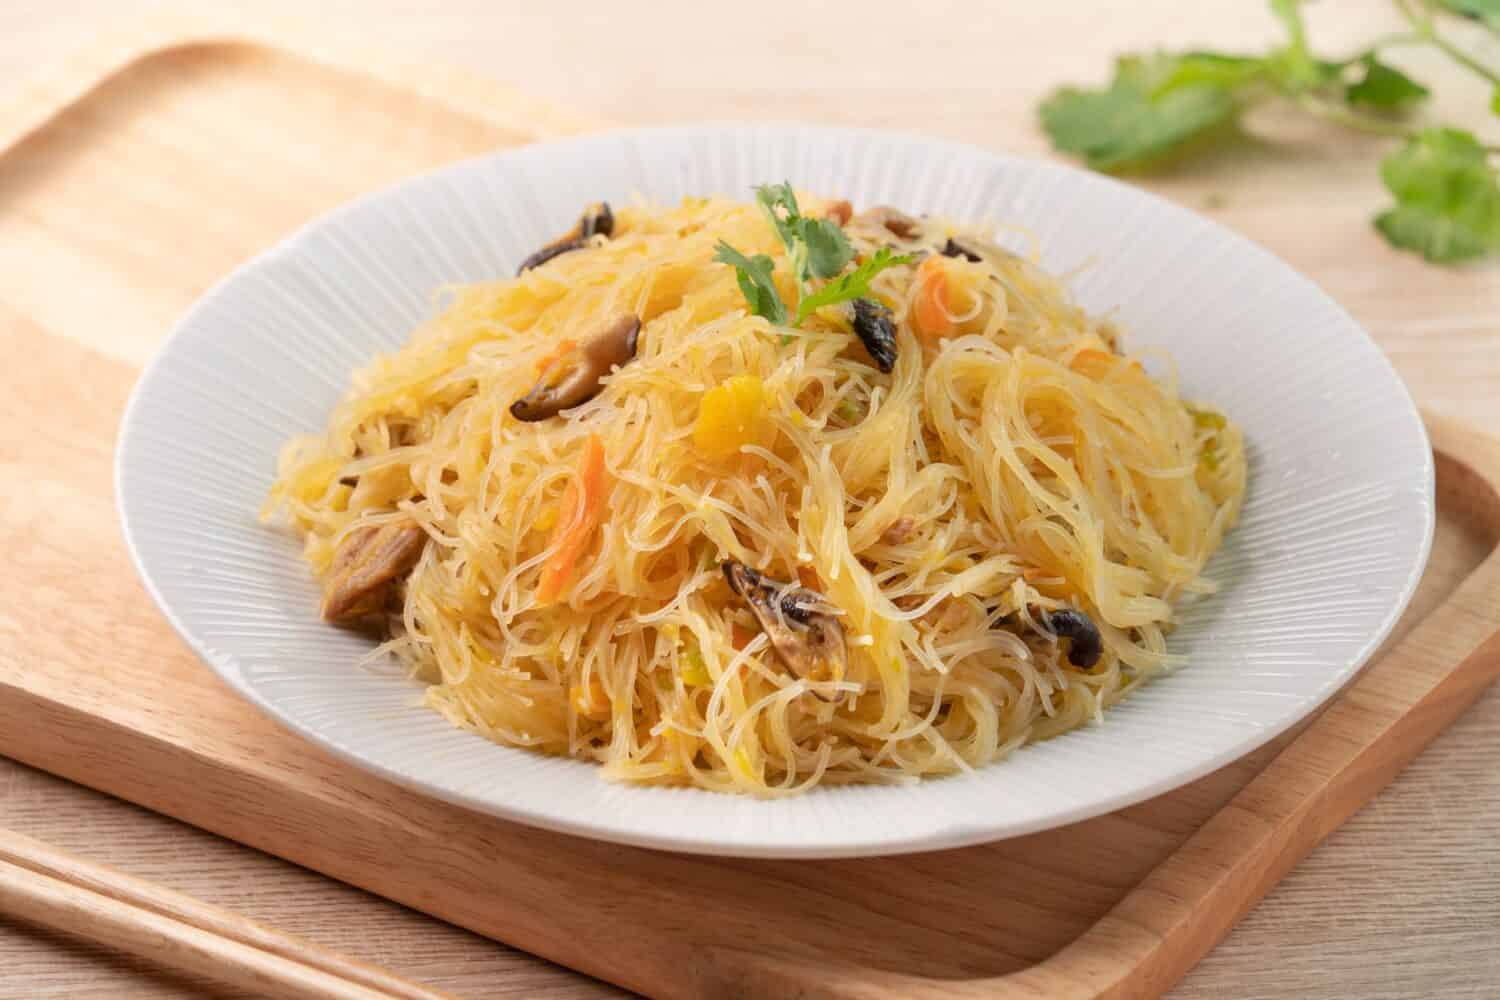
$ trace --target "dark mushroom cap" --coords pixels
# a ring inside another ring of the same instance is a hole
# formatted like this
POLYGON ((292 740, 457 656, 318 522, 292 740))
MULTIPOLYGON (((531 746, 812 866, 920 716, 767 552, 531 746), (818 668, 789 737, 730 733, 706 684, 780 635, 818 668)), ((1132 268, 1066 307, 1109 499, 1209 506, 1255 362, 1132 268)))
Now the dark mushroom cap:
POLYGON ((915 239, 921 231, 921 225, 919 220, 893 207, 885 205, 877 205, 860 214, 859 219, 881 226, 899 239, 909 241, 915 239))
POLYGON ((1016 255, 993 242, 971 235, 957 237, 950 237, 940 249, 940 253, 945 256, 965 259, 972 262, 987 261, 997 267, 1005 261, 1015 259, 1016 255))
POLYGON ((1071 641, 1068 658, 1073 665, 1085 669, 1090 669, 1096 665, 1101 657, 1103 648, 1102 638, 1097 627, 1087 615, 1075 609, 1065 608, 1042 613, 1041 618, 1044 625, 1059 638, 1065 638, 1071 641))
POLYGON ((954 258, 962 258, 971 262, 979 262, 983 259, 980 253, 970 248, 956 239, 950 237, 939 252, 944 256, 954 258))
POLYGON ((891 311, 874 300, 862 298, 852 301, 852 328, 882 372, 887 373, 892 371, 897 358, 896 330, 891 311))
POLYGON ((601 379, 617 366, 622 366, 635 357, 641 324, 637 316, 626 314, 618 317, 566 359, 573 367, 559 379, 553 380, 550 368, 527 394, 512 404, 510 411, 517 419, 529 422, 540 421, 591 399, 603 390, 601 379))
POLYGON ((517 276, 541 265, 562 254, 587 247, 595 234, 610 238, 614 228, 614 217, 607 202, 600 202, 588 207, 572 229, 527 257, 517 270, 517 276))
POLYGON ((527 257, 518 268, 517 275, 538 267, 556 257, 566 253, 586 247, 589 242, 584 238, 568 238, 548 244, 527 257))
POLYGON ((589 207, 580 219, 577 225, 579 235, 585 239, 597 234, 608 238, 612 237, 614 226, 614 217, 610 207, 607 202, 601 202, 589 207))
POLYGON ((430 537, 415 522, 405 521, 356 528, 345 536, 335 552, 333 562, 324 581, 323 618, 328 622, 342 624, 354 623, 378 613, 384 606, 393 588, 417 563, 430 537))
MULTIPOLYGON (((746 602, 779 657, 795 676, 812 681, 842 680, 847 670, 847 645, 843 627, 821 594, 791 584, 775 582, 742 562, 727 560, 720 566, 731 589, 746 602)), ((817 694, 822 700, 836 700, 817 694)))

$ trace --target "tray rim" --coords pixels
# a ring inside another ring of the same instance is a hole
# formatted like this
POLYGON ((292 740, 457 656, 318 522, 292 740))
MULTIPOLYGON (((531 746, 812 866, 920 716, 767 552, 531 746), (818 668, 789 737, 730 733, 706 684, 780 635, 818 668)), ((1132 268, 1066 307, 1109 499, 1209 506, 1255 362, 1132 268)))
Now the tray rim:
POLYGON ((510 806, 453 788, 430 784, 295 721, 210 648, 173 607, 147 566, 147 555, 130 512, 128 481, 142 475, 130 459, 146 434, 140 413, 175 339, 189 332, 199 315, 213 309, 237 278, 271 265, 282 254, 295 254, 322 230, 361 213, 399 191, 478 169, 499 159, 524 161, 540 154, 536 145, 519 146, 447 163, 364 194, 319 215, 220 280, 194 302, 143 369, 120 422, 114 466, 116 510, 135 569, 162 615, 197 656, 259 710, 340 759, 416 792, 506 820, 574 836, 675 853, 742 858, 805 860, 892 856, 955 849, 1024 836, 1125 809, 1192 783, 1265 746, 1317 713, 1371 665, 1373 657, 1399 621, 1425 573, 1436 524, 1432 443, 1420 411, 1389 358, 1363 326, 1314 282, 1263 245, 1185 207, 1112 178, 1101 178, 1069 166, 991 151, 973 145, 900 131, 774 122, 748 124, 734 122, 604 129, 545 142, 554 151, 646 137, 699 133, 806 130, 838 134, 854 140, 905 142, 983 156, 997 162, 1042 165, 1143 196, 1147 201, 1201 219, 1250 252, 1270 260, 1332 305, 1352 326, 1399 387, 1407 409, 1416 420, 1425 466, 1420 477, 1425 487, 1422 536, 1389 615, 1349 657, 1350 667, 1298 701, 1290 713, 1242 737, 1234 746, 1154 784, 1064 810, 1038 821, 1012 822, 997 832, 994 824, 970 824, 898 839, 886 837, 810 847, 783 842, 727 843, 707 835, 670 836, 595 826, 568 818, 510 806))
POLYGON ((0 157, 135 65, 175 51, 219 46, 273 52, 409 92, 460 113, 506 127, 517 127, 516 119, 523 119, 536 137, 559 137, 600 128, 602 123, 590 115, 451 65, 413 62, 377 45, 333 37, 323 25, 284 14, 259 13, 252 19, 241 18, 228 11, 209 8, 175 8, 167 6, 105 29, 90 41, 37 69, 17 84, 0 90, 0 157))
MULTIPOLYGON (((1289 851, 1275 867, 1248 865, 1258 870, 1227 872, 1210 889, 1217 898, 1233 875, 1236 889, 1246 877, 1255 884, 1231 907, 1219 909, 1218 915, 1177 913, 1186 902, 1164 874, 1226 814, 1254 812, 1239 805, 1248 790, 1263 783, 1271 771, 1383 664, 1414 643, 1418 634, 1436 629, 1435 619, 1463 618, 1463 610, 1452 607, 1461 596, 1500 589, 1500 548, 1497 544, 1467 576, 1393 648, 1367 663, 1348 686, 1336 694, 1318 719, 1253 778, 1196 833, 1120 900, 1104 917, 1060 951, 1026 969, 1002 976, 943 986, 932 995, 993 995, 996 989, 1013 996, 1124 996, 1167 987, 1198 960, 1290 867, 1369 798, 1500 673, 1500 637, 1494 615, 1484 618, 1485 635, 1462 660, 1445 667, 1428 692, 1408 705, 1389 729, 1401 724, 1420 730, 1420 741, 1414 748, 1365 768, 1364 778, 1373 783, 1351 804, 1311 821, 1306 812, 1285 818, 1280 829, 1262 834, 1248 853, 1261 857, 1260 848, 1272 840, 1289 851), (1175 907, 1171 928, 1160 933, 1120 911, 1147 888, 1175 907), (1108 951, 1127 945, 1130 956, 1108 955, 1110 969, 1082 952, 1108 941, 1108 951), (1191 939, 1173 955, 1164 956, 1183 935, 1191 939), (1186 925, 1207 915, 1208 925, 1195 929, 1186 925), (1311 823, 1307 828, 1285 829, 1296 822, 1311 823), (1062 975, 1078 977, 1066 982, 1053 978, 1062 975)), ((172 33, 146 49, 128 52, 97 79, 56 101, 44 115, 15 117, 0 103, 0 153, 128 66, 158 53, 201 44, 262 45, 304 57, 295 46, 243 37, 216 38, 192 33, 172 33), (28 126, 25 118, 38 117, 28 126)), ((1423 413, 1433 450, 1479 477, 1496 496, 1500 490, 1500 439, 1455 419, 1423 413)), ((831 995, 876 996, 882 987, 931 986, 931 981, 878 972, 828 991, 831 995)), ((795 962, 779 961, 754 979, 762 983, 785 982, 807 988, 795 962)), ((538 938, 531 943, 517 945, 553 957, 559 949, 538 938)), ((181 754, 193 748, 154 740, 157 752, 181 754)), ((203 755, 200 766, 214 769, 223 763, 203 755)), ((152 809, 148 794, 128 797, 152 809)), ((16 758, 30 762, 44 754, 38 751, 16 758)), ((1326 795, 1304 797, 1304 803, 1322 803, 1326 795)), ((1361 759, 1378 748, 1374 743, 1361 748, 1361 759)), ((190 823, 214 830, 213 824, 187 819, 190 823)), ((1475 633, 1478 620, 1470 620, 1466 632, 1475 633)), ((93 717, 95 722, 114 725, 107 717, 93 717)), ((258 776, 246 774, 244 780, 259 781, 258 776)), ((67 775, 67 768, 46 768, 67 775)), ((39 697, 20 688, 23 697, 39 697)), ((493 929, 479 932, 497 937, 493 929)))
MULTIPOLYGON (((1141 975, 1166 986, 1176 982, 1235 925, 1301 859, 1370 800, 1500 675, 1500 602, 1475 596, 1500 592, 1500 537, 1497 533, 1485 558, 1391 648, 1372 658, 1311 719, 1310 723, 1184 842, 1080 936, 1039 963, 998 979, 1019 996, 1134 997, 1141 975), (1388 676, 1408 671, 1419 677, 1422 656, 1437 636, 1457 632, 1475 640, 1465 655, 1445 668, 1370 741, 1353 746, 1340 731, 1346 714, 1359 712, 1373 700, 1366 692, 1386 685, 1388 676), (1293 791, 1308 783, 1304 759, 1326 746, 1349 751, 1340 768, 1303 794, 1293 791), (1177 888, 1193 865, 1211 858, 1218 877, 1199 895, 1191 899, 1177 888), (1123 970, 1117 960, 1113 977, 1097 967, 1088 953, 1107 942, 1114 952, 1126 947, 1134 958, 1123 970), (1421 729, 1407 746, 1396 746, 1394 730, 1421 729), (1259 828, 1260 836, 1230 851, 1247 826, 1259 828), (1464 614, 1465 598, 1489 613, 1477 619, 1464 614), (1058 991, 1057 985, 1092 981, 1089 991, 1058 991), (1278 806, 1267 827, 1268 803, 1278 806)), ((1482 484, 1499 532, 1500 514, 1492 506, 1500 497, 1500 439, 1461 421, 1422 412, 1434 455, 1455 463, 1482 484)))

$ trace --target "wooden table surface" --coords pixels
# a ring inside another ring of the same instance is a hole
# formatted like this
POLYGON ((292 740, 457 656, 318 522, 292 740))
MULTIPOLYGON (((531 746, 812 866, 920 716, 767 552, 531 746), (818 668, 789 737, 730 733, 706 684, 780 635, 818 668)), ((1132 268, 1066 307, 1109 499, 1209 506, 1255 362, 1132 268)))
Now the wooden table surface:
MULTIPOLYGON (((872 0, 841 4, 683 0, 626 5, 605 0, 399 2, 395 0, 338 0, 316 6, 333 30, 359 35, 415 58, 454 63, 542 93, 611 122, 636 123, 716 118, 787 118, 901 127, 1024 153, 1046 152, 1031 112, 1038 97, 1057 82, 1098 79, 1115 51, 1158 45, 1258 46, 1274 35, 1273 21, 1255 0, 1137 0, 1104 13, 1095 0, 1052 0, 1046 4, 872 0)), ((1500 691, 1491 691, 1385 792, 1288 877, 1171 995, 1176 998, 1488 998, 1500 995, 1500 691)), ((1383 146, 1270 114, 1254 123, 1261 138, 1150 183, 1157 191, 1217 215, 1307 271, 1358 314, 1393 359, 1423 404, 1500 430, 1500 271, 1490 267, 1443 273, 1379 247, 1366 220, 1382 199, 1373 168, 1383 146), (1276 195, 1293 185, 1326 192, 1328 209, 1313 218, 1288 218, 1276 212, 1276 195), (1394 282, 1411 292, 1395 314, 1360 314, 1360 289, 1394 282)), ((0 824, 233 909, 468 998, 593 997, 619 994, 607 986, 264 855, 0 758, 0 824)), ((164 973, 141 961, 0 921, 0 999, 244 997, 164 973)), ((152 5, 137 0, 0 0, 0 87, 152 5)), ((1385 0, 1325 0, 1310 11, 1314 34, 1336 53, 1396 24, 1385 0)), ((1434 111, 1450 121, 1487 125, 1485 90, 1434 59, 1412 61, 1438 87, 1434 111)), ((276 2, 306 18, 311 5, 276 2)))

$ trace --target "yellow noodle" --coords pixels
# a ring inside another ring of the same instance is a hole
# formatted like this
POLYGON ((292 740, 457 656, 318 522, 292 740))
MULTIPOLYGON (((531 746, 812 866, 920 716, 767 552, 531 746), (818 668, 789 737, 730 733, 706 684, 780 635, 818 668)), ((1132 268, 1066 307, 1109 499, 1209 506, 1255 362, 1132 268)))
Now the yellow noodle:
MULTIPOLYGON (((1104 709, 1171 663, 1165 639, 1179 595, 1213 591, 1200 572, 1237 517, 1247 475, 1241 432, 1231 423, 1193 408, 1117 349, 1118 331, 1073 305, 1064 286, 1026 259, 991 253, 984 262, 946 261, 952 333, 924 341, 912 327, 915 266, 898 266, 879 275, 874 288, 898 319, 898 363, 881 374, 836 309, 787 330, 749 314, 732 269, 712 260, 717 242, 773 257, 783 298, 797 300, 780 240, 752 205, 695 198, 674 209, 624 208, 611 236, 512 279, 445 290, 447 304, 398 351, 361 369, 322 433, 287 444, 266 513, 280 511, 301 535, 312 572, 325 574, 340 543, 354 527, 413 518, 432 539, 405 584, 387 648, 427 685, 426 702, 456 724, 503 743, 600 762, 611 779, 768 796, 794 795, 819 784, 900 781, 987 765, 1021 745, 1099 719, 1104 709), (782 581, 810 571, 844 623, 851 658, 843 681, 810 682, 790 674, 717 570, 723 559, 741 560, 782 581), (565 337, 581 341, 623 311, 643 320, 638 351, 588 403, 538 423, 519 423, 507 410, 537 379, 537 363, 565 337), (544 606, 536 595, 562 502, 591 434, 602 443, 608 471, 605 510, 560 601, 544 606), (724 442, 698 426, 708 393, 743 375, 760 381, 751 434, 724 442), (1042 608, 1081 609, 1101 627, 1105 654, 1092 670, 1077 669, 1036 624, 1042 608)), ((861 254, 896 240, 858 219, 847 230, 861 254)), ((980 236, 939 220, 924 220, 922 245, 931 248, 950 235, 980 236)))

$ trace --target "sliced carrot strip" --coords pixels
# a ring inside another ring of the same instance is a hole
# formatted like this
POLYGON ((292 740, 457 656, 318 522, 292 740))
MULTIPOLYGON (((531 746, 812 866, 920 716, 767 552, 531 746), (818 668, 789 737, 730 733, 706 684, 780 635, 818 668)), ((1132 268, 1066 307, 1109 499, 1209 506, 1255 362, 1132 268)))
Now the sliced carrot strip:
POLYGON ((554 551, 544 566, 537 592, 538 601, 545 604, 555 602, 570 583, 577 562, 591 539, 602 517, 605 491, 607 487, 604 450, 598 435, 591 435, 586 444, 578 475, 570 481, 562 499, 560 515, 551 540, 554 551))
POLYGON ((753 639, 756 634, 736 623, 731 623, 731 644, 735 650, 743 650, 753 639))
POLYGON ((917 323, 922 333, 930 338, 939 337, 951 331, 952 323, 950 316, 949 291, 946 273, 941 257, 934 255, 924 260, 918 269, 916 277, 918 288, 914 303, 917 323))

